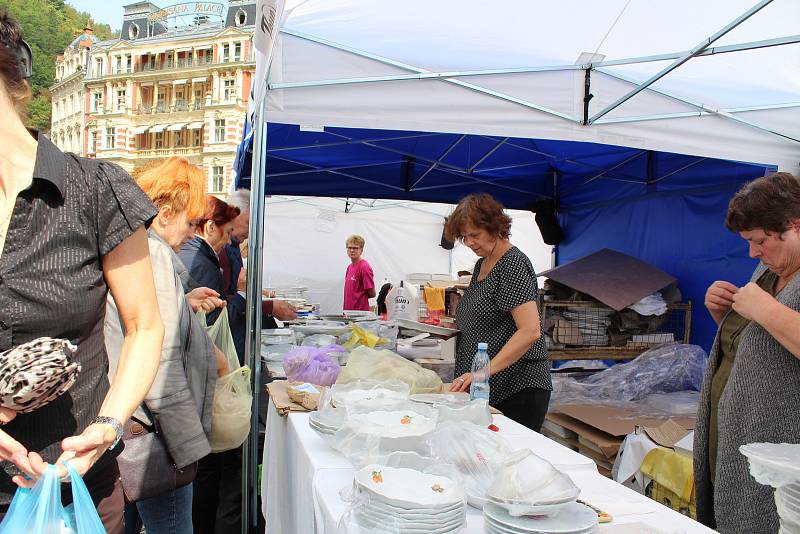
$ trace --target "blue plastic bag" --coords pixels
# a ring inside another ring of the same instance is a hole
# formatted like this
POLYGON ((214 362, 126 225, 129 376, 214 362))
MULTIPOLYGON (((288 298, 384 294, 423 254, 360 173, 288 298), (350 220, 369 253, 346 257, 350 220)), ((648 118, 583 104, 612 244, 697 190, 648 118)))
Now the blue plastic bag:
POLYGON ((54 465, 48 465, 43 475, 32 489, 21 488, 17 489, 8 511, 0 526, 0 534, 105 534, 105 530, 89 493, 81 477, 69 464, 65 461, 69 474, 73 498, 73 503, 66 507, 61 504, 61 486, 57 470, 54 465))

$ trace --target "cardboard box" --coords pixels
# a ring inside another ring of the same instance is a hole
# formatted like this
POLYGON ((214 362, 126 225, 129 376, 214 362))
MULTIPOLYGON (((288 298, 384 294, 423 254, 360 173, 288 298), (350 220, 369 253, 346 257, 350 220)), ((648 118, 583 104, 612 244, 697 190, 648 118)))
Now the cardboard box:
POLYGON ((552 410, 559 412, 611 436, 622 437, 635 431, 637 426, 657 427, 670 419, 685 429, 690 430, 694 429, 695 417, 671 417, 642 412, 641 407, 632 401, 629 407, 581 404, 553 406, 552 410))
POLYGON ((539 274, 590 296, 618 311, 669 285, 677 282, 676 278, 657 268, 632 256, 609 249, 603 249, 592 254, 539 274))
POLYGON ((577 433, 579 445, 582 437, 585 442, 591 442, 601 453, 606 458, 612 460, 616 455, 622 442, 622 438, 611 435, 565 414, 552 412, 547 414, 546 419, 552 423, 577 433))

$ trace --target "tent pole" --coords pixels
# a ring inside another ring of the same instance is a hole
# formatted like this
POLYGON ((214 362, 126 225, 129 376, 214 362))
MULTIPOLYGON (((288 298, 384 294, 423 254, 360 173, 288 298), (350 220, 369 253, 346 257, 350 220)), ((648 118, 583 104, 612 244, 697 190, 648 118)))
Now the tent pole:
POLYGON ((263 271, 263 256, 267 134, 264 121, 265 105, 263 98, 258 106, 255 117, 250 199, 249 242, 249 252, 247 260, 247 292, 245 353, 246 363, 250 367, 253 402, 251 409, 251 431, 243 446, 242 479, 242 534, 247 534, 258 525, 258 505, 257 476, 259 433, 259 401, 261 394, 261 375, 260 336, 262 319, 261 314, 261 291, 263 271))
POLYGON ((584 89, 583 108, 583 117, 582 124, 587 126, 589 118, 589 106, 590 100, 595 96, 590 92, 591 88, 591 68, 586 68, 585 71, 584 89))
POLYGON ((613 110, 645 89, 660 79, 709 48, 711 44, 725 35, 772 2, 774 0, 761 0, 761 1, 711 36, 704 40, 670 64, 640 84, 628 93, 624 95, 609 105, 589 119, 588 123, 592 124, 598 119, 613 110))

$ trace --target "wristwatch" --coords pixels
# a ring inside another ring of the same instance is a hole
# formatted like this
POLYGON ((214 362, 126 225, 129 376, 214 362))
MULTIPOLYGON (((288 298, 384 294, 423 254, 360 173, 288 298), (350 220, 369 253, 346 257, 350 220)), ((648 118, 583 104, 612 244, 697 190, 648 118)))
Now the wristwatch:
POLYGON ((123 434, 123 430, 121 422, 117 419, 111 417, 101 416, 97 416, 92 422, 91 424, 103 424, 110 425, 114 429, 116 436, 115 440, 108 450, 114 449, 121 439, 123 434))

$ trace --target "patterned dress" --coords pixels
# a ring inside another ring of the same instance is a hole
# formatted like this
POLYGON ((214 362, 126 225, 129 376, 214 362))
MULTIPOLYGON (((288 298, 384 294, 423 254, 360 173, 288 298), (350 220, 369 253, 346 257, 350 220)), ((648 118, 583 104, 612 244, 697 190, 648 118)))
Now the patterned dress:
MULTIPOLYGON (((537 301, 538 289, 535 272, 529 258, 516 247, 512 247, 505 253, 482 281, 477 281, 483 259, 477 261, 472 279, 456 309, 456 323, 461 332, 457 347, 455 376, 469 372, 479 342, 487 342, 490 359, 494 357, 518 330, 510 311, 522 304, 537 301)), ((496 406, 507 398, 526 388, 537 388, 551 391, 550 366, 543 336, 527 350, 520 360, 490 378, 490 404, 496 406)))

